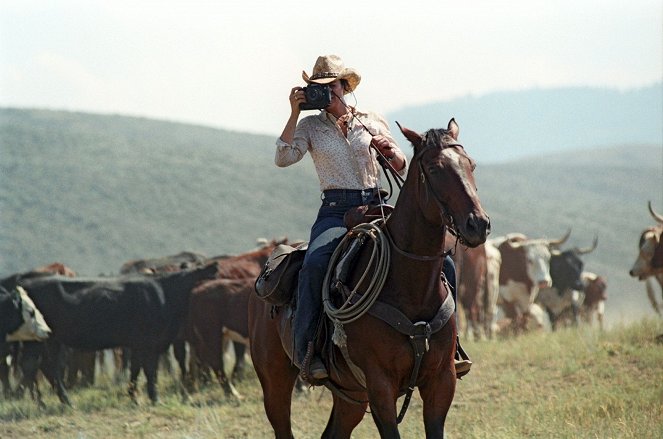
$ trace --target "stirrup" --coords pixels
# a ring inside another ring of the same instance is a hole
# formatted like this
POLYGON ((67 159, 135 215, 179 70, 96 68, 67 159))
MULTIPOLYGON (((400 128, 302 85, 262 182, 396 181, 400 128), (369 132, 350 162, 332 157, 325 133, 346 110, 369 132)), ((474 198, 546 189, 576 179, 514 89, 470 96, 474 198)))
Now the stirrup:
POLYGON ((457 338, 457 345, 456 352, 454 358, 454 362, 456 371, 456 375, 457 379, 459 379, 466 375, 470 370, 473 363, 472 362, 467 354, 461 346, 459 338, 457 338))

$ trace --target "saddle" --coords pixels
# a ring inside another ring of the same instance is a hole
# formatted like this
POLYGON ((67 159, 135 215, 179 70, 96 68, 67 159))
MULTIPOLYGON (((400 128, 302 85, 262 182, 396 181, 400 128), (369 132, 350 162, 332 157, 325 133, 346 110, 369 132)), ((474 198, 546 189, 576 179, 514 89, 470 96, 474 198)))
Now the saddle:
POLYGON ((351 230, 359 224, 368 223, 381 218, 387 218, 394 208, 392 205, 386 204, 370 204, 368 205, 364 205, 349 209, 344 216, 344 223, 347 229, 351 230))

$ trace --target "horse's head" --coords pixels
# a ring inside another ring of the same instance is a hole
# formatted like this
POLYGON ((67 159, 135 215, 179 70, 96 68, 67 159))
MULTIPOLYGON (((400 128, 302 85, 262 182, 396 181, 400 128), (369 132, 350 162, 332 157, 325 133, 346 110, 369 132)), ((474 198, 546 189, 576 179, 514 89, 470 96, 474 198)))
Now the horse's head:
POLYGON ((407 179, 416 181, 418 203, 427 221, 431 223, 449 227, 462 243, 474 247, 484 243, 490 231, 490 219, 482 207, 477 192, 473 172, 476 165, 457 141, 459 128, 454 119, 450 119, 447 129, 431 129, 422 135, 398 125, 402 132, 414 147, 414 154, 407 179))

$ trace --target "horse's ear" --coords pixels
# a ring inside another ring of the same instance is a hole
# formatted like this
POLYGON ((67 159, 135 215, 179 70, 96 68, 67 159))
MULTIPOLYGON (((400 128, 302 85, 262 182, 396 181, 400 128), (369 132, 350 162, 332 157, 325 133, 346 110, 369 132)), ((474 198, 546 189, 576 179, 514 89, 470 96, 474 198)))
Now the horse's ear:
POLYGON ((402 126, 396 120, 396 123, 403 134, 415 147, 419 147, 421 145, 422 141, 422 136, 419 134, 409 129, 402 126))
POLYGON ((453 118, 449 121, 448 125, 448 129, 447 127, 448 132, 454 140, 458 140, 459 131, 459 127, 454 118, 453 118))

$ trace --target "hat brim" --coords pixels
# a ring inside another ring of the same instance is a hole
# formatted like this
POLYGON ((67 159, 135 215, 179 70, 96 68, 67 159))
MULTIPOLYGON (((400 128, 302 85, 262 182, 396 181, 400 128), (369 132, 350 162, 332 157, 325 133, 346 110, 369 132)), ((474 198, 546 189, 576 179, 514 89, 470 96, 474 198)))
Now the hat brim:
POLYGON ((349 86, 349 90, 346 90, 346 93, 353 92, 361 81, 361 77, 357 71, 351 68, 345 68, 335 77, 328 77, 312 79, 309 76, 304 70, 302 73, 302 77, 304 81, 308 84, 314 83, 319 84, 328 84, 332 82, 337 79, 343 79, 347 80, 349 86))

